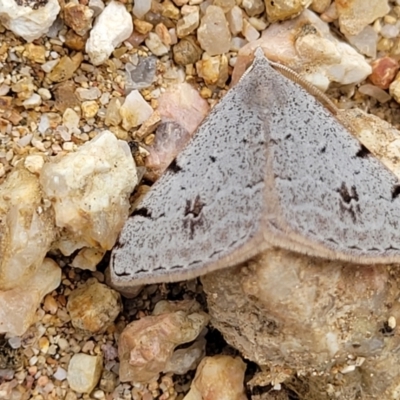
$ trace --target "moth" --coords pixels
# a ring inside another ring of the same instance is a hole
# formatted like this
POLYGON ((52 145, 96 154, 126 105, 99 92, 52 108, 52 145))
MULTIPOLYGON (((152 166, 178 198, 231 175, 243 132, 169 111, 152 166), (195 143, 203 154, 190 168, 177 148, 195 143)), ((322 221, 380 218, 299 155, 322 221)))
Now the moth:
POLYGON ((188 279, 219 269, 239 264, 273 246, 313 256, 365 264, 400 262, 400 185, 397 178, 357 140, 329 109, 294 80, 287 78, 291 70, 270 63, 259 48, 253 63, 242 78, 213 109, 186 147, 171 164, 166 172, 153 186, 127 221, 111 256, 111 276, 116 285, 126 286, 188 279))

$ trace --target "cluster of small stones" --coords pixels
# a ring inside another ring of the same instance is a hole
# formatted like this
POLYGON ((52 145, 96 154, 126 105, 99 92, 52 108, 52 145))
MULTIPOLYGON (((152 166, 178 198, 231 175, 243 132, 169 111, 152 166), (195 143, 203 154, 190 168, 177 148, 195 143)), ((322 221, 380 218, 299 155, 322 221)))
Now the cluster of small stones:
MULTIPOLYGON (((126 0, 122 2, 133 18, 133 33, 111 55, 102 65, 94 66, 84 48, 89 35, 91 21, 85 20, 85 13, 74 14, 83 21, 75 21, 76 26, 69 22, 67 9, 60 14, 66 21, 57 20, 45 36, 28 44, 0 25, 0 184, 18 162, 28 156, 39 155, 50 156, 72 152, 104 129, 109 129, 120 139, 128 141, 135 140, 143 144, 135 156, 138 165, 144 165, 145 147, 154 141, 154 132, 141 133, 140 127, 126 125, 119 111, 131 83, 125 72, 141 58, 157 57, 153 75, 144 89, 139 87, 140 94, 153 110, 157 109, 157 100, 167 87, 175 83, 186 81, 197 86, 201 96, 213 106, 224 93, 239 49, 247 42, 257 40, 268 25, 264 2, 257 0, 216 0, 212 3, 194 0, 166 0, 158 2, 126 0)), ((71 318, 66 307, 69 294, 91 275, 103 283, 104 275, 100 272, 85 272, 69 267, 67 259, 56 259, 63 270, 62 285, 46 296, 37 314, 38 322, 19 338, 7 338, 5 344, 0 346, 0 367, 1 371, 0 397, 15 400, 74 399, 182 399, 189 388, 188 381, 183 379, 178 383, 168 374, 147 384, 120 383, 118 378, 117 341, 124 327, 132 320, 148 315, 156 302, 164 298, 175 297, 181 286, 149 286, 130 304, 132 309, 124 311, 112 326, 104 333, 93 335, 80 333, 71 324, 71 318), (104 365, 99 382, 91 394, 81 394, 71 389, 66 378, 69 363, 73 355, 81 352, 93 356, 103 354, 104 365)), ((353 86, 342 89, 332 89, 331 93, 343 107, 361 105, 396 125, 400 122, 393 112, 400 100, 400 77, 396 77, 400 52, 400 1, 392 3, 388 14, 374 22, 371 26, 376 34, 376 60, 373 65, 372 88, 364 88, 364 93, 353 86), (388 98, 384 106, 369 96, 377 87, 386 91, 388 98)), ((98 0, 93 2, 101 9, 105 5, 98 0)), ((197 296, 201 290, 197 287, 192 294, 197 296)))

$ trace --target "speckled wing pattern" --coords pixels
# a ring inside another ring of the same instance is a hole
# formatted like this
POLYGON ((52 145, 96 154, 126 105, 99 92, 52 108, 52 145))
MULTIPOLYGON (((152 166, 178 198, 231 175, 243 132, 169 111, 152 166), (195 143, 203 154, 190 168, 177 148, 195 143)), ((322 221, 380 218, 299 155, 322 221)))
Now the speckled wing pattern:
POLYGON ((114 284, 124 286, 187 279, 218 269, 238 264, 256 255, 268 247, 275 246, 315 256, 367 263, 400 262, 400 232, 397 225, 400 220, 400 185, 396 177, 365 149, 339 121, 317 100, 299 85, 273 69, 259 49, 251 67, 239 82, 214 108, 198 129, 197 133, 143 199, 126 223, 111 256, 111 274, 114 284))

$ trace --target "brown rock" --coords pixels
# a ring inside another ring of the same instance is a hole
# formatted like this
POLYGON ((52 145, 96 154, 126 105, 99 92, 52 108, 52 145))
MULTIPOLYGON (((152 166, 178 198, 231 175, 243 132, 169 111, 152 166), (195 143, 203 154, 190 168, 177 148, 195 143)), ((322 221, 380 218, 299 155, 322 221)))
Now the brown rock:
POLYGON ((155 32, 161 40, 164 45, 169 46, 170 46, 172 42, 170 33, 169 32, 167 28, 163 23, 158 23, 155 28, 155 32))
POLYGON ((148 36, 148 34, 142 34, 134 30, 130 37, 126 40, 128 42, 135 48, 139 47, 145 40, 148 36))
POLYGON ((120 112, 120 109, 122 105, 123 101, 123 99, 117 97, 113 97, 110 101, 107 107, 105 119, 105 124, 108 126, 117 126, 121 123, 122 119, 120 112))
POLYGON ((173 55, 175 63, 179 65, 184 65, 193 64, 200 60, 203 51, 199 45, 195 37, 193 36, 187 36, 179 41, 172 49, 173 51, 173 55))
POLYGON ((80 102, 75 92, 76 87, 73 81, 67 81, 56 85, 54 90, 55 104, 55 108, 62 113, 64 113, 66 109, 70 108, 73 109, 78 106, 80 106, 80 102))
POLYGON ((34 62, 41 64, 45 63, 46 61, 46 50, 44 46, 36 45, 32 44, 34 43, 30 43, 25 46, 25 51, 24 55, 26 55, 26 57, 34 62))
POLYGON ((265 1, 267 15, 269 22, 274 23, 272 22, 282 21, 286 20, 291 19, 297 16, 305 9, 311 4, 311 0, 276 0, 272 1, 268 0, 269 1, 265 1))
POLYGON ((369 80, 376 86, 382 89, 388 89, 390 85, 396 76, 396 75, 399 70, 399 63, 394 59, 390 57, 383 57, 375 60, 371 63, 372 71, 371 75, 369 76, 369 80))
POLYGON ((264 367, 270 384, 275 385, 284 382, 298 394, 301 400, 312 399, 327 400, 331 398, 326 389, 332 383, 336 398, 344 399, 369 398, 389 399, 396 396, 400 374, 400 356, 395 350, 400 344, 400 336, 395 321, 400 319, 400 306, 397 301, 400 274, 393 273, 393 266, 364 266, 312 258, 280 250, 269 250, 257 258, 240 266, 205 275, 202 279, 212 320, 212 325, 222 332, 226 340, 240 351, 243 356, 264 367), (300 370, 302 379, 296 378, 300 370), (336 382, 337 373, 342 377, 336 382), (273 369, 279 364, 279 370, 273 369))
POLYGON ((140 127, 135 133, 135 136, 140 139, 142 139, 146 137, 150 134, 154 132, 159 125, 161 121, 160 113, 156 110, 140 127))
POLYGON ((67 32, 65 39, 65 46, 72 50, 81 52, 85 50, 85 45, 88 38, 88 34, 81 36, 76 33, 71 29, 67 32))
POLYGON ((155 316, 148 316, 133 322, 128 325, 121 334, 119 341, 118 350, 120 362, 120 378, 121 382, 146 382, 157 377, 159 373, 163 371, 172 355, 174 350, 178 345, 193 341, 200 333, 208 322, 208 315, 202 312, 192 312, 188 311, 178 311, 155 316))
POLYGON ((71 28, 79 35, 83 36, 89 31, 92 26, 92 22, 94 13, 89 7, 82 4, 70 2, 64 6, 64 18, 65 24, 71 28))
POLYGON ((180 12, 178 8, 174 5, 172 1, 168 0, 165 0, 161 5, 161 15, 166 18, 169 18, 173 20, 178 20, 180 15, 180 12))
POLYGON ((222 56, 206 57, 196 63, 196 67, 198 75, 205 80, 206 85, 211 86, 215 85, 219 87, 223 88, 229 76, 228 71, 228 61, 226 55, 220 55, 222 56))
POLYGON ((95 278, 91 278, 87 282, 71 293, 68 299, 67 309, 71 317, 72 324, 75 328, 84 330, 93 333, 100 333, 105 331, 115 320, 122 308, 120 294, 103 284, 99 283, 95 278))
POLYGON ((83 53, 76 53, 73 57, 63 56, 59 62, 47 76, 53 82, 62 82, 67 80, 71 78, 80 65, 83 60, 83 53))
POLYGON ((153 25, 151 23, 138 19, 134 19, 133 22, 135 30, 140 34, 145 35, 149 33, 153 29, 153 25))

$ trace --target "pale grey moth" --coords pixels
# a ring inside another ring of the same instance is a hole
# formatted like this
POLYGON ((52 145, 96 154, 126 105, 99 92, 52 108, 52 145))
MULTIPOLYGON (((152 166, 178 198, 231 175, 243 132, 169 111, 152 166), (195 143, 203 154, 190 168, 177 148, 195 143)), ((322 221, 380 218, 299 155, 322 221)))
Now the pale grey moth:
POLYGON ((187 279, 218 269, 238 264, 273 246, 319 257, 362 263, 381 263, 400 262, 400 185, 396 177, 364 148, 327 108, 301 86, 274 69, 259 49, 252 65, 236 86, 231 89, 204 121, 191 141, 146 195, 126 223, 111 256, 111 276, 116 285, 133 285, 187 279))

